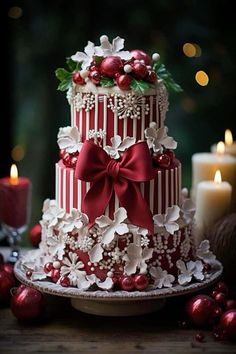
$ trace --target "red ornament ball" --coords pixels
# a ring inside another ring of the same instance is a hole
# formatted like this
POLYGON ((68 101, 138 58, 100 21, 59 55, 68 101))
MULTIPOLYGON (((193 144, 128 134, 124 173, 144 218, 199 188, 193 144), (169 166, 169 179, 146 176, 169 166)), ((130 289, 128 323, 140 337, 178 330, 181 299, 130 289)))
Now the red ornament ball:
POLYGON ((70 168, 71 166, 71 162, 72 156, 68 153, 66 152, 64 155, 63 159, 63 163, 66 167, 70 168))
POLYGON ((133 278, 130 276, 124 276, 120 281, 121 288, 126 291, 130 291, 134 289, 135 286, 133 278))
POLYGON ((2 265, 2 270, 4 271, 14 278, 14 266, 10 263, 6 263, 2 265))
POLYGON ((198 326, 203 326, 207 325, 211 323, 214 316, 214 312, 216 307, 216 304, 214 300, 210 297, 206 295, 198 295, 189 300, 186 306, 186 312, 190 321, 194 324, 198 326))
POLYGON ((218 292, 215 296, 215 301, 220 304, 224 305, 226 301, 226 295, 224 293, 220 292, 218 292))
POLYGON ((60 281, 60 285, 63 287, 69 287, 70 285, 70 281, 69 277, 65 276, 61 278, 60 281))
POLYGON ((173 150, 167 149, 165 150, 165 154, 169 156, 171 164, 172 162, 173 164, 173 162, 175 158, 175 152, 174 154, 173 150))
POLYGON ((222 329, 225 333, 226 337, 232 340, 236 340, 236 309, 232 309, 227 311, 221 316, 220 323, 221 330, 222 329))
POLYGON ((40 224, 38 223, 34 225, 29 231, 29 238, 31 243, 33 247, 37 247, 41 241, 41 236, 42 228, 40 224))
POLYGON ((215 290, 216 290, 227 295, 229 290, 228 289, 227 285, 223 282, 221 281, 219 282, 218 282, 215 288, 215 290))
POLYGON ((147 275, 143 274, 138 274, 134 276, 134 284, 136 289, 138 290, 142 290, 146 289, 149 283, 149 281, 147 275))
POLYGON ((18 319, 23 320, 30 320, 35 319, 41 316, 44 310, 44 298, 42 294, 42 293, 35 289, 27 286, 21 285, 13 295, 11 301, 11 309, 13 313, 18 319))
POLYGON ((75 84, 81 85, 85 84, 85 83, 84 79, 83 79, 78 71, 76 73, 75 71, 72 75, 72 79, 75 84))
POLYGON ((131 50, 131 54, 134 59, 139 60, 143 60, 146 65, 150 65, 151 63, 151 59, 149 55, 143 51, 138 49, 133 49, 135 50, 131 50))
POLYGON ((155 72, 151 70, 149 70, 147 74, 145 79, 149 82, 154 84, 157 80, 157 76, 155 72))
POLYGON ((153 156, 153 160, 155 165, 160 168, 163 168, 164 169, 169 167, 171 163, 170 157, 167 154, 163 153, 165 154, 158 154, 153 156))
POLYGON ((121 90, 129 90, 130 88, 130 84, 132 79, 130 75, 126 74, 122 75, 118 75, 120 76, 116 79, 116 82, 118 86, 121 90))
POLYGON ((53 263, 51 262, 49 262, 45 264, 44 267, 44 271, 45 273, 49 273, 53 268, 53 263))
POLYGON ((236 309, 236 301, 232 299, 228 299, 228 301, 227 299, 225 305, 227 310, 234 309, 236 309))
POLYGON ((133 73, 135 77, 139 79, 143 79, 147 76, 148 72, 148 70, 145 64, 139 63, 134 63, 133 66, 133 73))
POLYGON ((32 275, 32 271, 28 271, 30 270, 26 271, 26 277, 30 279, 32 275))
POLYGON ((52 269, 51 274, 51 278, 54 283, 57 283, 58 279, 59 281, 60 275, 60 269, 52 269))
POLYGON ((71 159, 70 163, 70 167, 74 169, 75 169, 77 162, 77 156, 73 156, 71 159))
POLYGON ((90 72, 88 76, 91 81, 96 85, 100 83, 101 77, 100 73, 98 72, 100 71, 94 70, 90 72))
POLYGON ((102 60, 100 67, 101 74, 109 77, 114 78, 116 73, 120 71, 123 65, 121 58, 117 56, 108 56, 102 60))
POLYGON ((0 306, 8 304, 8 303, 10 299, 10 291, 15 285, 15 281, 13 277, 8 273, 2 270, 0 272, 0 306))
POLYGON ((219 318, 220 318, 223 312, 224 311, 220 308, 222 307, 216 307, 214 311, 214 318, 218 319, 219 318))

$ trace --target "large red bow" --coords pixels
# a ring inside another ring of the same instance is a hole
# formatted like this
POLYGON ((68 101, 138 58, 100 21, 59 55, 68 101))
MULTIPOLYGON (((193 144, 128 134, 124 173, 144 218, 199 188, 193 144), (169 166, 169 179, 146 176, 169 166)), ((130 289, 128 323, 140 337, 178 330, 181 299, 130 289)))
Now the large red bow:
POLYGON ((78 157, 75 173, 76 178, 87 182, 91 182, 91 186, 89 190, 86 194, 82 202, 82 211, 88 215, 91 224, 95 223, 95 219, 103 214, 107 205, 108 205, 114 190, 119 200, 120 205, 126 209, 130 222, 138 226, 146 228, 153 234, 153 225, 152 214, 149 207, 141 194, 139 186, 139 182, 149 181, 154 178, 150 154, 147 144, 144 142, 138 142, 127 149, 124 153, 120 161, 114 160, 100 147, 89 140, 85 141, 78 157))

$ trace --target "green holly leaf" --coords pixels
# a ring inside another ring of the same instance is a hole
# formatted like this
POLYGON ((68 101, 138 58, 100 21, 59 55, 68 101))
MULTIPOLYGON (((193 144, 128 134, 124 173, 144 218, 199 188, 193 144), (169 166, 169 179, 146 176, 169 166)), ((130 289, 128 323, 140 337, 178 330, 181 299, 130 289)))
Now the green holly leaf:
POLYGON ((102 77, 100 81, 100 85, 103 87, 113 87, 114 85, 114 80, 110 78, 106 77, 102 77))
POLYGON ((66 59, 66 62, 68 67, 71 73, 72 72, 81 70, 81 63, 73 61, 70 57, 66 59))
POLYGON ((154 86, 150 83, 146 82, 142 80, 137 80, 133 78, 131 82, 130 87, 134 90, 138 92, 143 93, 149 89, 153 87, 154 86))
POLYGON ((98 66, 102 61, 104 58, 105 57, 99 56, 95 56, 94 61, 95 59, 95 61, 98 66))
POLYGON ((65 79, 63 80, 62 80, 57 88, 57 90, 61 91, 65 91, 69 89, 70 88, 72 83, 71 84, 71 80, 65 79))
POLYGON ((175 82, 170 72, 166 69, 165 65, 159 62, 155 64, 154 63, 153 69, 156 73, 159 79, 163 79, 162 80, 168 91, 172 91, 178 93, 183 91, 183 90, 180 85, 175 82))
POLYGON ((55 72, 56 76, 60 81, 69 80, 71 79, 71 73, 63 68, 58 68, 55 72))

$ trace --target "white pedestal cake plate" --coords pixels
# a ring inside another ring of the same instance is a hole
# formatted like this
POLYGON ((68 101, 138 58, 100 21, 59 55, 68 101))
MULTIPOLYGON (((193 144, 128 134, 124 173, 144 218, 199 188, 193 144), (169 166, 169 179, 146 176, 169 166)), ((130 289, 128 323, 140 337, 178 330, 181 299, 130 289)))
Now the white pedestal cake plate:
POLYGON ((58 285, 48 281, 32 281, 26 277, 25 273, 22 269, 21 262, 20 259, 15 265, 14 271, 17 278, 22 283, 37 289, 42 292, 53 295, 67 297, 71 298, 71 303, 74 308, 78 310, 86 313, 104 316, 129 316, 146 314, 160 310, 164 305, 167 298, 177 296, 194 293, 210 286, 219 279, 224 268, 221 266, 215 271, 210 272, 207 279, 200 283, 193 283, 186 286, 177 285, 170 288, 159 289, 144 291, 135 291, 131 292, 123 291, 117 291, 113 292, 97 290, 98 291, 83 291, 72 287, 64 288, 58 285))

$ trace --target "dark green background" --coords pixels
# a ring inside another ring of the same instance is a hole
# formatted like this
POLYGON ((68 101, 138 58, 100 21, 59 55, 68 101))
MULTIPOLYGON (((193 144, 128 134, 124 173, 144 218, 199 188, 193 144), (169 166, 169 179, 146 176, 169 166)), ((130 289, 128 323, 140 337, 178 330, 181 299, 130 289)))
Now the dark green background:
POLYGON ((63 93, 56 91, 57 83, 53 72, 57 67, 64 66, 65 58, 84 48, 88 39, 99 44, 99 36, 106 33, 111 39, 118 35, 126 39, 125 45, 127 49, 140 48, 150 53, 159 52, 162 60, 184 90, 182 94, 170 96, 170 108, 167 118, 170 133, 179 142, 177 155, 183 164, 183 184, 190 188, 191 178, 191 157, 194 152, 209 150, 211 144, 222 139, 225 128, 230 127, 236 136, 235 112, 235 36, 235 15, 230 1, 170 1, 166 0, 156 1, 83 1, 75 0, 39 1, 1 1, 2 53, 2 81, 4 113, 1 118, 1 177, 8 172, 11 164, 10 151, 17 144, 22 144, 25 148, 25 157, 18 165, 20 173, 29 177, 33 184, 33 201, 32 224, 40 219, 43 200, 48 197, 54 198, 54 164, 58 158, 58 149, 56 138, 59 127, 70 124, 69 106, 63 93), (183 54, 182 47, 185 42, 195 42, 202 48, 202 55, 197 58, 188 58, 183 54), (202 69, 208 73, 210 81, 207 87, 200 87, 195 81, 195 72, 202 69), (23 9, 23 15, 17 20, 8 17, 9 7, 18 5, 23 9))

